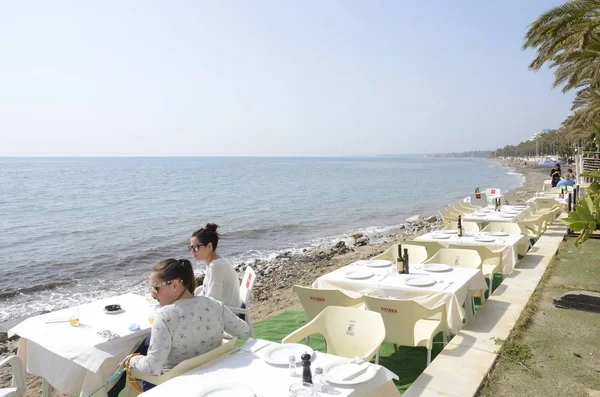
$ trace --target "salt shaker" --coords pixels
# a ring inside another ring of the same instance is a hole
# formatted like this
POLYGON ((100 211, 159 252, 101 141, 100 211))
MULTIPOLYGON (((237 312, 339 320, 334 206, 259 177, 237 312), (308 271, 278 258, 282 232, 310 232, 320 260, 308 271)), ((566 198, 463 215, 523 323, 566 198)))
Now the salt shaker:
POLYGON ((293 377, 297 376, 296 375, 296 360, 294 355, 290 356, 288 360, 289 366, 289 375, 293 377))
POLYGON ((303 369, 302 375, 302 379, 303 383, 312 384, 312 375, 310 365, 311 367, 311 355, 307 353, 304 353, 301 357, 303 369))
POLYGON ((313 387, 314 391, 319 392, 323 392, 324 390, 324 383, 323 368, 319 367, 315 368, 315 374, 313 378, 313 387))

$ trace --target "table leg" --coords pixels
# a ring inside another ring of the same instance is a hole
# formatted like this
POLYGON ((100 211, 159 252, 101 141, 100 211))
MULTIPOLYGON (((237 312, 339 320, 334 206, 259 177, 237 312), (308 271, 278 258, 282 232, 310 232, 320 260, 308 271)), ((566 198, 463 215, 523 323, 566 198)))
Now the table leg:
POLYGON ((44 380, 43 378, 42 385, 42 397, 51 397, 52 395, 52 387, 45 378, 44 380))
POLYGON ((467 295, 465 303, 465 318, 467 323, 472 319, 474 315, 473 310, 474 310, 472 296, 470 292, 467 295))

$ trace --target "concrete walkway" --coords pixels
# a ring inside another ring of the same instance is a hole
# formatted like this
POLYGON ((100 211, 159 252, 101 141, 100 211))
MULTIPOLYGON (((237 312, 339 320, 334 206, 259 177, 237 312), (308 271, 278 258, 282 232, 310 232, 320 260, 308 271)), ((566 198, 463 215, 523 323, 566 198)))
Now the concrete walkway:
POLYGON ((469 323, 456 335, 403 395, 405 397, 428 397, 438 396, 467 397, 475 395, 497 359, 496 351, 500 348, 491 338, 507 339, 557 251, 567 232, 567 227, 556 221, 541 237, 515 268, 511 274, 506 277, 469 323))

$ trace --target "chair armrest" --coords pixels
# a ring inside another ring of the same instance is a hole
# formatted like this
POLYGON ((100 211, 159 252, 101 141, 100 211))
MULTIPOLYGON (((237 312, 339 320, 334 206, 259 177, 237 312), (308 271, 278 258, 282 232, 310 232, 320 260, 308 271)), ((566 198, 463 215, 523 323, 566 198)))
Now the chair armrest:
POLYGON ((313 334, 312 329, 312 325, 313 324, 309 323, 291 333, 284 338, 283 338, 281 343, 296 343, 301 341, 307 337, 313 334))
POLYGON ((249 309, 247 308, 231 307, 227 306, 227 307, 232 313, 237 314, 249 314, 249 309))
POLYGON ((5 366, 10 365, 12 369, 13 377, 12 385, 16 387, 18 391, 21 390, 24 395, 26 386, 25 381, 25 373, 23 363, 21 359, 17 356, 13 355, 6 358, 0 362, 0 368, 5 366))

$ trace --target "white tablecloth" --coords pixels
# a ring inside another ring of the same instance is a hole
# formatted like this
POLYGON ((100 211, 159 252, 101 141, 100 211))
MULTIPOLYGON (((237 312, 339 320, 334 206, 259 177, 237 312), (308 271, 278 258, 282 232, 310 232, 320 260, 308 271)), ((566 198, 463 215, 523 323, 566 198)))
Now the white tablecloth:
POLYGON ((319 277, 313 284, 313 288, 332 289, 339 289, 351 296, 367 293, 373 293, 379 296, 406 299, 412 299, 428 308, 434 308, 442 303, 446 304, 448 326, 452 333, 457 333, 462 327, 462 321, 469 312, 464 310, 462 306, 465 301, 470 308, 470 291, 476 291, 487 290, 487 286, 481 270, 456 267, 447 272, 436 273, 424 271, 422 265, 410 265, 410 275, 425 274, 440 282, 428 287, 412 287, 404 283, 407 275, 397 274, 389 275, 393 266, 382 268, 370 268, 360 264, 368 261, 359 261, 319 277), (369 270, 375 275, 367 279, 356 280, 347 278, 345 273, 360 268, 369 270))
POLYGON ((461 238, 456 235, 449 235, 450 237, 446 239, 437 239, 432 236, 442 234, 439 232, 431 232, 414 239, 418 241, 435 241, 446 247, 452 244, 461 245, 471 245, 484 246, 494 251, 502 251, 502 272, 505 276, 511 273, 518 260, 518 256, 519 252, 526 253, 529 246, 529 242, 527 237, 523 235, 511 235, 500 237, 491 236, 487 233, 465 232, 461 238), (494 242, 482 242, 474 240, 479 237, 489 237, 494 239, 494 242))
MULTIPOLYGON (((170 380, 142 394, 143 397, 162 397, 166 396, 189 397, 201 396, 204 390, 220 385, 233 383, 243 385, 252 389, 258 397, 284 397, 289 395, 289 389, 291 385, 301 382, 301 367, 296 368, 298 376, 294 377, 288 376, 288 366, 274 366, 267 363, 260 358, 270 347, 266 347, 253 354, 249 354, 241 351, 226 354, 202 366, 170 380)), ((383 367, 371 363, 378 370, 375 376, 366 382, 355 385, 339 386, 330 385, 327 395, 346 396, 400 396, 393 384, 392 379, 399 379, 395 374, 383 367), (377 394, 379 389, 385 389, 385 394, 377 394), (392 382, 392 389, 388 386, 392 382)), ((310 364, 314 375, 314 368, 320 367, 324 368, 331 363, 342 361, 351 362, 347 358, 316 352, 314 361, 310 364)), ((262 340, 253 340, 243 347, 254 346, 258 349, 268 343, 276 344, 262 340)))
POLYGON ((461 218, 465 221, 481 223, 498 222, 516 222, 530 214, 529 209, 525 209, 510 205, 501 205, 500 211, 495 211, 493 206, 489 206, 478 210, 466 215, 461 218), (507 212, 515 212, 518 214, 510 214, 507 212))
MULTIPOLYGON (((150 332, 150 325, 148 321, 148 303, 144 297, 132 294, 127 294, 101 300, 79 306, 81 324, 76 328, 67 322, 47 323, 45 321, 69 319, 71 308, 26 319, 8 332, 20 335, 19 356, 26 361, 27 372, 43 377, 56 389, 66 394, 86 396, 106 381, 116 370, 118 363, 138 345, 150 332), (109 304, 120 304, 125 312, 118 314, 105 314, 103 308, 109 304), (119 338, 108 340, 96 333, 104 330, 109 330, 119 335, 119 338), (138 324, 141 328, 136 331, 129 331, 130 324, 138 324)), ((107 396, 102 389, 93 396, 97 397, 107 396)))

